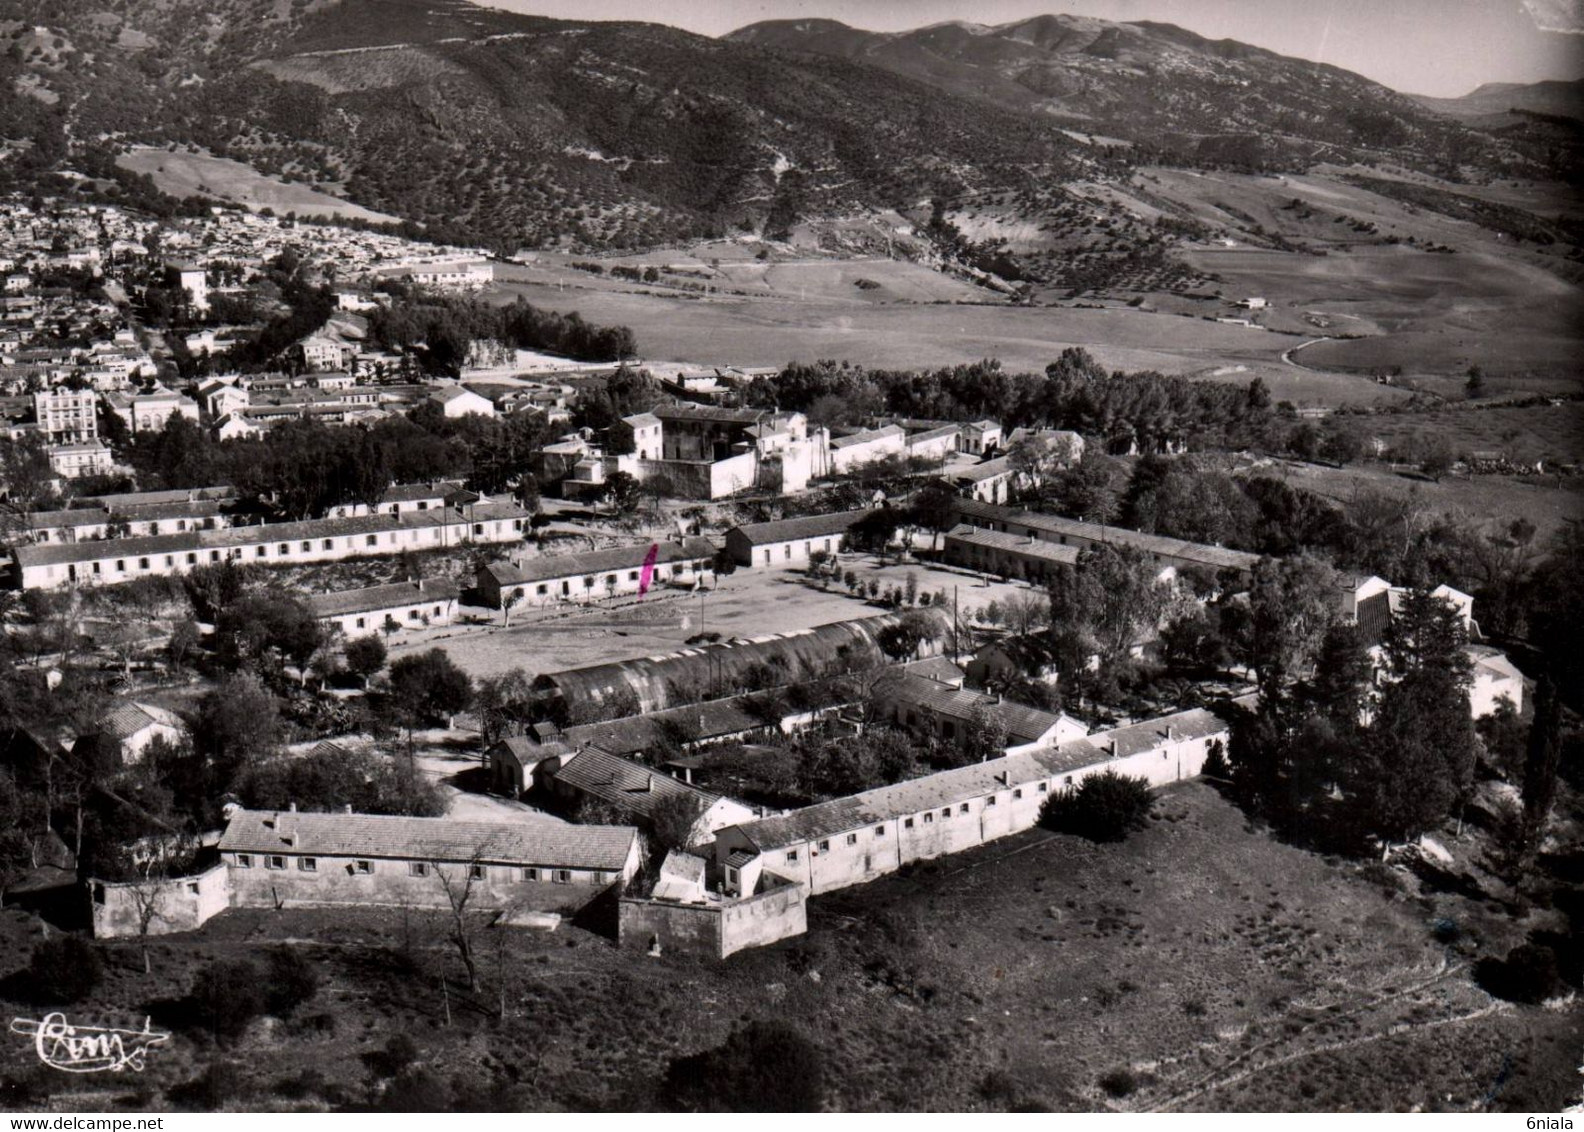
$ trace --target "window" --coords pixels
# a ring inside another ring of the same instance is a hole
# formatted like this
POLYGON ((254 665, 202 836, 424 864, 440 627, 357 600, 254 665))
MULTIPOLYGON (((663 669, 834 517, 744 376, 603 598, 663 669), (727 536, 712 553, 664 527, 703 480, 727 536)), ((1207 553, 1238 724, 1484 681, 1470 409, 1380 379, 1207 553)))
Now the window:
POLYGON ((95 561, 92 565, 92 573, 98 576, 101 572, 101 564, 95 561))
POLYGON ((355 623, 357 629, 365 629, 365 618, 359 617, 355 623))
POLYGON ((629 572, 629 581, 639 581, 639 571, 634 570, 629 572))
POLYGON ((170 568, 174 567, 174 557, 168 554, 165 558, 164 563, 167 568, 170 568))
POLYGON ((374 534, 365 535, 365 544, 369 547, 375 547, 378 543, 378 536, 374 534))
POLYGON ((408 619, 415 621, 420 618, 420 611, 416 609, 410 609, 408 612, 408 619))
POLYGON ((913 818, 909 817, 904 820, 904 827, 909 829, 914 828, 915 823, 913 818))
POLYGON ((473 530, 474 536, 483 536, 485 532, 484 525, 482 524, 474 524, 473 530))
POLYGON ((217 550, 210 550, 210 562, 219 562, 221 559, 221 553, 217 550))
POLYGON ((286 860, 284 856, 278 855, 270 855, 265 857, 265 865, 266 869, 275 870, 282 870, 286 868, 286 860))
POLYGON ((788 545, 784 547, 784 558, 789 561, 792 557, 792 547, 788 545))
POLYGON ((1038 784, 1037 789, 1039 793, 1048 793, 1049 787, 1049 783, 1042 782, 1038 784))
POLYGON ((1070 775, 1064 777, 1064 785, 1069 786, 1073 786, 1073 777, 1070 775))
POLYGON ((886 836, 886 826, 880 825, 875 828, 875 835, 877 838, 886 836))
POLYGON ((959 811, 964 814, 968 813, 970 809, 969 803, 965 802, 959 806, 959 811))
POLYGON ((558 869, 553 871, 553 882, 557 884, 570 884, 572 880, 572 875, 570 870, 562 869, 558 869))
POLYGON ((923 820, 925 824, 932 824, 934 820, 934 814, 933 811, 923 814, 923 820))
POLYGON ((535 867, 526 867, 522 869, 522 880, 528 882, 536 882, 540 879, 539 874, 539 869, 535 867))
POLYGON ((442 607, 436 605, 433 609, 433 616, 437 618, 442 616, 442 607))
POLYGON ((301 544, 301 552, 306 553, 311 552, 312 548, 311 540, 304 540, 301 544))
POLYGON ((187 886, 188 893, 196 895, 199 894, 199 884, 196 882, 189 882, 187 886))
POLYGON ((797 850, 788 850, 785 857, 787 863, 796 863, 799 859, 799 854, 797 850))
POLYGON ((468 867, 468 875, 470 879, 479 880, 487 879, 487 867, 480 864, 470 864, 468 867))
POLYGON ((253 868, 253 863, 252 854, 239 853, 235 855, 235 861, 236 867, 243 868, 253 868))
POLYGON ((949 819, 952 815, 952 811, 949 807, 943 809, 940 816, 944 819, 949 819))
POLYGON ((289 543, 281 543, 278 547, 278 554, 282 556, 289 555, 290 551, 289 543))
POLYGON ((857 841, 857 833, 849 833, 846 837, 846 843, 849 845, 856 845, 857 841))
POLYGON ((949 720, 942 720, 942 734, 945 739, 954 739, 956 735, 956 727, 954 722, 949 720))
POLYGON ((1023 798, 1023 790, 1020 788, 1013 790, 1013 796, 1014 800, 1023 798))
POLYGON ((585 576, 583 579, 583 585, 585 589, 592 589, 594 582, 594 578, 591 576, 585 576))
POLYGON ((547 596, 548 588, 546 584, 539 584, 536 588, 536 594, 539 596, 547 596))
POLYGON ((373 871, 372 861, 368 860, 355 860, 353 867, 353 871, 355 875, 371 875, 373 871))
POLYGON ((726 871, 726 875, 727 883, 734 887, 738 885, 739 881, 739 872, 735 867, 727 866, 726 871))
POLYGON ((256 547, 255 554, 256 557, 262 558, 267 556, 267 546, 261 545, 256 547))
POLYGON ((197 565, 197 557, 196 553, 187 553, 186 558, 187 564, 192 565, 197 565))
POLYGON ((316 858, 310 857, 303 857, 298 859, 298 867, 300 871, 309 872, 317 872, 317 862, 316 858))
POLYGON ((125 572, 126 569, 125 560, 116 560, 116 570, 119 572, 125 572))
POLYGON ((820 840, 818 843, 818 850, 822 852, 827 852, 830 848, 830 843, 828 839, 826 840, 820 840))
POLYGON ((334 539, 324 539, 322 542, 322 550, 326 551, 333 550, 334 546, 334 539))
POLYGON ((415 861, 409 863, 409 874, 413 877, 427 877, 429 869, 427 862, 415 861))

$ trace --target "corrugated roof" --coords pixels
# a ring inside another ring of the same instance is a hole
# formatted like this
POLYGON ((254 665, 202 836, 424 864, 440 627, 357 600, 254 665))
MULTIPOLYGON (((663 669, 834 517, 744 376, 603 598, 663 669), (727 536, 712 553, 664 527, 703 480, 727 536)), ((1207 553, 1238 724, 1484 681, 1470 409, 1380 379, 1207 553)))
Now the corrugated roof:
POLYGON ((316 618, 323 618, 390 609, 430 601, 447 601, 459 598, 460 590, 455 581, 445 578, 436 578, 417 581, 406 581, 352 590, 310 595, 305 599, 316 618))
POLYGON ((717 802, 721 796, 705 792, 660 772, 590 746, 566 758, 552 776, 555 781, 612 804, 640 818, 649 819, 659 804, 675 797, 686 797, 698 801, 701 811, 717 802))
POLYGON ((567 824, 544 818, 507 823, 380 815, 239 810, 234 812, 218 845, 222 852, 288 853, 323 857, 378 858, 465 863, 475 861, 508 865, 579 868, 618 871, 624 867, 638 834, 634 827, 567 824))
POLYGON ((813 538, 844 533, 869 512, 866 508, 852 511, 798 517, 761 523, 740 525, 732 530, 753 545, 764 545, 799 539, 813 538))

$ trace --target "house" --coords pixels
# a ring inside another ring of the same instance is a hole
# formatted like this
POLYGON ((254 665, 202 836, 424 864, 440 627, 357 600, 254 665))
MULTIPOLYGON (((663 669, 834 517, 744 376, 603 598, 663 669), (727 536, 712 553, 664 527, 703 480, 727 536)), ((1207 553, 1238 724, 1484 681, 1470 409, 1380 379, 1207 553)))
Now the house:
POLYGON ((862 431, 850 435, 832 439, 829 445, 832 474, 848 474, 865 465, 886 459, 904 456, 907 446, 907 436, 904 429, 896 425, 889 425, 881 428, 862 431))
POLYGON ((1171 577, 1179 568, 1191 567, 1218 575, 1224 571, 1234 574, 1240 583, 1247 583, 1260 556, 1251 553, 1063 517, 1000 506, 964 498, 956 502, 958 522, 980 529, 996 531, 1081 550, 1105 543, 1130 547, 1161 568, 1161 578, 1171 577))
POLYGON ((179 717, 167 710, 154 705, 129 701, 116 704, 100 722, 97 732, 117 746, 123 763, 128 766, 141 761, 148 746, 157 738, 173 744, 179 742, 185 734, 185 727, 179 717))
POLYGON ((195 422, 201 418, 198 403, 159 385, 152 393, 131 397, 126 415, 130 429, 133 433, 162 430, 174 414, 195 422))
POLYGON ((967 468, 948 472, 946 478, 962 494, 978 502, 993 504, 1004 504, 1008 499, 1019 472, 1010 458, 1004 456, 987 460, 967 468))
POLYGON ((506 602, 543 605, 565 602, 585 602, 643 593, 662 584, 692 588, 713 576, 714 545, 704 538, 688 538, 678 542, 650 543, 564 555, 545 556, 490 564, 477 571, 476 582, 483 602, 493 608, 506 608, 506 602))
POLYGON ((726 534, 726 549, 739 565, 785 568, 799 568, 807 566, 814 552, 820 551, 830 556, 840 552, 847 530, 870 512, 866 508, 850 511, 800 517, 734 527, 726 534))
POLYGON ((492 790, 513 798, 518 797, 533 787, 538 764, 548 758, 564 757, 571 752, 572 747, 547 735, 543 741, 528 735, 506 736, 486 750, 484 758, 485 771, 492 790))
POLYGON ((879 683, 873 693, 878 706, 899 726, 960 747, 970 743, 978 729, 989 726, 1005 734, 1005 753, 1012 754, 1051 748, 1086 735, 1088 730, 1081 722, 1064 714, 1047 712, 991 695, 935 681, 916 674, 905 672, 879 683))
POLYGON ((962 425, 959 431, 958 450, 967 454, 982 455, 992 452, 1001 446, 1002 436, 1002 427, 996 422, 986 419, 962 425))
POLYGON ((535 781, 549 790, 552 795, 574 807, 592 800, 614 808, 645 828, 651 828, 665 806, 687 803, 698 813, 689 845, 705 841, 718 829, 749 820, 757 815, 750 807, 725 797, 712 794, 635 762, 605 752, 596 747, 584 747, 540 760, 535 771, 535 781))
POLYGON ((200 265, 185 261, 170 261, 165 264, 166 285, 172 286, 187 293, 193 310, 200 313, 207 312, 209 305, 209 297, 206 270, 200 265))
POLYGON ((991 687, 1022 679, 1027 679, 1046 684, 1055 684, 1060 676, 1049 635, 1036 633, 1023 635, 1008 635, 980 646, 967 664, 967 677, 980 687, 991 687))
POLYGON ((1060 569, 1074 567, 1079 553, 1078 548, 959 523, 943 537, 942 556, 946 562, 966 569, 1007 578, 1038 582, 1051 580, 1060 569))
POLYGON ((706 879, 708 862, 705 858, 677 850, 669 851, 661 864, 657 881, 651 893, 651 899, 682 904, 705 904, 708 900, 706 879))
POLYGON ((49 448, 47 454, 52 470, 63 478, 110 474, 115 469, 111 450, 98 440, 81 443, 56 445, 49 448))
POLYGON ((871 880, 914 862, 954 853, 1034 827, 1050 794, 1074 787, 1087 777, 1111 769, 1158 785, 1198 776, 1211 751, 1229 740, 1228 726, 1208 711, 1197 709, 1081 738, 1054 748, 1011 754, 719 830, 713 846, 728 896, 753 893, 762 872, 772 870, 815 895, 871 880))
POLYGON ((324 334, 310 334, 293 345, 294 354, 305 370, 311 371, 328 370, 342 370, 351 364, 357 350, 336 337, 324 334))
POLYGON ((1488 646, 1470 645, 1464 648, 1472 663, 1472 682, 1469 690, 1471 713, 1474 719, 1482 718, 1495 712, 1501 699, 1510 701, 1515 711, 1522 712, 1524 700, 1524 676, 1502 652, 1488 646))
POLYGON ((460 593, 457 583, 447 578, 419 579, 351 590, 308 595, 306 602, 317 620, 348 636, 364 635, 381 631, 392 625, 404 628, 415 628, 449 624, 455 619, 460 593))
POLYGON ((662 458, 662 423, 659 417, 651 413, 642 413, 623 418, 624 423, 630 427, 633 437, 633 452, 642 460, 658 460, 662 458))
POLYGON ((481 909, 573 911, 635 875, 641 862, 636 828, 624 826, 575 825, 550 820, 491 822, 365 814, 238 810, 231 812, 217 849, 228 868, 232 906, 254 907, 369 905, 450 907, 446 885, 469 884, 470 906, 481 909))
POLYGON ((481 503, 464 511, 453 509, 244 526, 137 538, 19 546, 12 551, 16 582, 24 589, 119 583, 147 576, 180 576, 197 566, 229 561, 266 565, 291 565, 469 546, 510 544, 521 540, 529 514, 513 504, 481 503))
POLYGON ((459 385, 451 385, 433 391, 428 399, 439 406, 447 418, 458 418, 469 415, 495 416, 495 405, 490 400, 459 385))

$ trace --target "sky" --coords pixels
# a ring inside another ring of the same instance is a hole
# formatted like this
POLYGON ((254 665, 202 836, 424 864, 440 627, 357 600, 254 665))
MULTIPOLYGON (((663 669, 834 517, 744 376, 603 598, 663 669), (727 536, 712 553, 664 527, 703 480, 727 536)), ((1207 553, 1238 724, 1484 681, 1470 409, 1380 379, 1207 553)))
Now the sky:
POLYGON ((589 20, 642 20, 670 24, 706 35, 719 35, 759 20, 822 17, 873 30, 904 30, 953 19, 994 25, 1046 13, 1063 13, 1117 20, 1153 20, 1174 23, 1211 38, 1228 38, 1349 69, 1403 92, 1448 97, 1463 95, 1486 82, 1523 82, 1584 77, 1584 0, 680 0, 481 0, 490 6, 557 18, 589 20))

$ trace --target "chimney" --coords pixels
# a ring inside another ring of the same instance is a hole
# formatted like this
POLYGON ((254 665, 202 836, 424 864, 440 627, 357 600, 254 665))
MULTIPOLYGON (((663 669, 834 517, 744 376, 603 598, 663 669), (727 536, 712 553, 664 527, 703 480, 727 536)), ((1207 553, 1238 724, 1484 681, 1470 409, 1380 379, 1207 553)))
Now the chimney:
POLYGON ((297 806, 294 800, 289 803, 289 812, 295 813, 297 810, 297 806))
POLYGON ((1117 740, 1113 737, 1106 741, 1106 749, 1109 757, 1113 758, 1117 757, 1118 751, 1118 745, 1117 740))
POLYGON ((344 805, 344 813, 350 816, 353 812, 353 806, 349 803, 344 805))
POLYGON ((1166 737, 1169 742, 1178 742, 1179 736, 1176 727, 1173 725, 1169 725, 1167 729, 1167 733, 1166 737))
POLYGON ((655 787, 655 778, 653 774, 649 774, 646 779, 644 790, 647 794, 653 792, 655 787))

